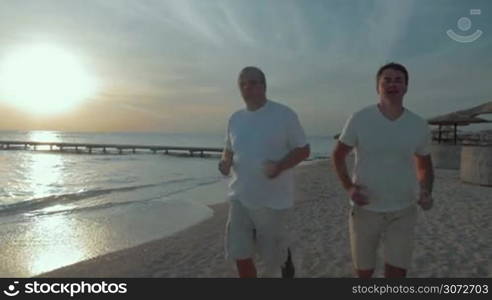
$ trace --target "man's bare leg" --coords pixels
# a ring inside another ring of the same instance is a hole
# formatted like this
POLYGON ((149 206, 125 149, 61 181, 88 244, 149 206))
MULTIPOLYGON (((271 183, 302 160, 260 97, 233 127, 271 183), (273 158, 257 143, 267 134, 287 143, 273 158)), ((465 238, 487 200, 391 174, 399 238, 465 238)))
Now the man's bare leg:
POLYGON ((371 278, 373 276, 374 270, 375 269, 371 269, 367 270, 356 270, 356 272, 359 278, 371 278))
POLYGON ((406 277, 407 270, 405 269, 393 266, 387 263, 385 265, 385 277, 388 278, 402 278, 406 277))
POLYGON ((239 275, 240 278, 256 278, 257 276, 257 271, 254 263, 252 258, 248 258, 248 259, 237 260, 236 263, 237 268, 239 275))

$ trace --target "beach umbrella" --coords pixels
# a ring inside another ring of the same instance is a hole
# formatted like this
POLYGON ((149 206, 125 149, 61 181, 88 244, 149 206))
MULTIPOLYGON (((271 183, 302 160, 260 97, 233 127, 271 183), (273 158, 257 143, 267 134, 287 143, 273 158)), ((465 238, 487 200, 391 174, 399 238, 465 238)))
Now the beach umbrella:
POLYGON ((449 125, 454 125, 454 142, 456 145, 457 137, 457 126, 464 126, 469 125, 473 123, 487 123, 491 121, 476 117, 479 115, 484 114, 492 114, 492 101, 490 101, 485 103, 471 108, 450 113, 432 118, 428 120, 428 123, 432 125, 438 125, 439 129, 438 143, 442 142, 441 141, 441 130, 442 126, 449 125))
POLYGON ((447 126, 451 125, 454 126, 454 144, 458 143, 457 142, 457 126, 464 126, 472 124, 483 123, 487 123, 492 122, 485 119, 473 116, 467 113, 455 112, 435 117, 428 120, 428 124, 433 125, 438 125, 438 143, 442 142, 441 141, 442 135, 442 126, 447 126))
POLYGON ((464 115, 477 116, 483 114, 492 114, 492 101, 485 103, 466 110, 457 111, 457 113, 464 114, 464 115))

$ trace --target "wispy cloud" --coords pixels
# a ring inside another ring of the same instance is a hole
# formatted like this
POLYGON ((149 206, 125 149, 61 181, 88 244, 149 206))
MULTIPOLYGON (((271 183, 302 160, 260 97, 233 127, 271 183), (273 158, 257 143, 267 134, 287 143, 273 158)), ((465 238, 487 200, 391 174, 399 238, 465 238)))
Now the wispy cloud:
POLYGON ((121 117, 128 117, 125 111, 157 120, 145 126, 159 126, 159 119, 165 120, 167 126, 179 120, 160 115, 159 111, 172 111, 174 115, 191 113, 199 116, 200 129, 221 128, 229 112, 242 105, 235 83, 238 71, 245 65, 257 65, 266 71, 270 97, 295 107, 311 134, 335 133, 351 112, 375 101, 374 74, 380 65, 393 59, 408 65, 411 72, 411 85, 407 103, 419 113, 433 115, 461 105, 476 104, 481 98, 492 94, 488 81, 492 74, 492 61, 489 54, 492 47, 491 5, 489 1, 426 1, 422 0, 324 1, 273 1, 253 0, 249 1, 153 0, 98 0, 76 1, 45 0, 41 1, 0 1, 0 57, 15 45, 49 41, 70 48, 84 58, 104 84, 105 90, 92 101, 111 108, 121 104, 121 117), (482 8, 482 15, 474 19, 474 25, 484 30, 484 37, 470 45, 461 45, 449 40, 444 31, 456 25, 457 18, 466 14, 470 8, 482 8), (221 124, 217 124, 219 114, 224 114, 221 124))

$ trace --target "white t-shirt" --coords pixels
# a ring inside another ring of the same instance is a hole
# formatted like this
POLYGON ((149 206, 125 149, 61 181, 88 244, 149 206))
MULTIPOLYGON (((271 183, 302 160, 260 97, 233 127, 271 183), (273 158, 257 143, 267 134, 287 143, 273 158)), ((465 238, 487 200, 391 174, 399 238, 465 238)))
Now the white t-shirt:
POLYGON ((347 121, 339 139, 342 143, 355 148, 356 158, 353 174, 353 182, 366 186, 370 204, 363 207, 368 210, 381 212, 394 211, 408 207, 417 200, 417 187, 416 170, 414 162, 414 155, 430 155, 430 131, 426 121, 406 108, 398 119, 391 121, 382 114, 377 105, 372 105, 353 114, 347 121))
POLYGON ((226 149, 234 153, 229 198, 233 200, 239 200, 244 205, 250 207, 267 207, 275 209, 283 209, 291 207, 294 201, 293 169, 284 170, 277 178, 270 179, 264 174, 263 167, 264 162, 281 160, 294 148, 302 147, 307 144, 305 134, 296 114, 293 110, 282 104, 267 100, 263 106, 255 111, 244 109, 237 111, 230 117, 226 136, 226 149))

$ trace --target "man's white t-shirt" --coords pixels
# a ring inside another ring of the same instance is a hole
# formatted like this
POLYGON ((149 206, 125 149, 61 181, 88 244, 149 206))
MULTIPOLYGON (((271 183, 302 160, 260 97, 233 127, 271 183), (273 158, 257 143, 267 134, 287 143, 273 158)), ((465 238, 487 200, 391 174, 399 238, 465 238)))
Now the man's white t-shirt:
POLYGON ((243 205, 250 207, 267 207, 275 209, 283 209, 291 207, 294 201, 293 169, 284 170, 277 178, 270 179, 265 175, 263 166, 265 162, 282 160, 293 148, 303 147, 307 144, 305 134, 296 114, 293 110, 282 104, 267 99, 265 105, 254 111, 243 109, 236 112, 230 117, 226 136, 226 149, 234 153, 229 199, 241 201, 243 205))
POLYGON ((366 187, 370 203, 362 207, 372 211, 383 212, 394 211, 408 207, 417 200, 417 188, 416 169, 414 161, 414 154, 423 156, 430 154, 430 131, 426 121, 406 108, 398 119, 392 121, 385 117, 380 111, 377 105, 372 105, 353 114, 347 121, 338 141, 355 148, 356 158, 353 174, 353 182, 366 187))

